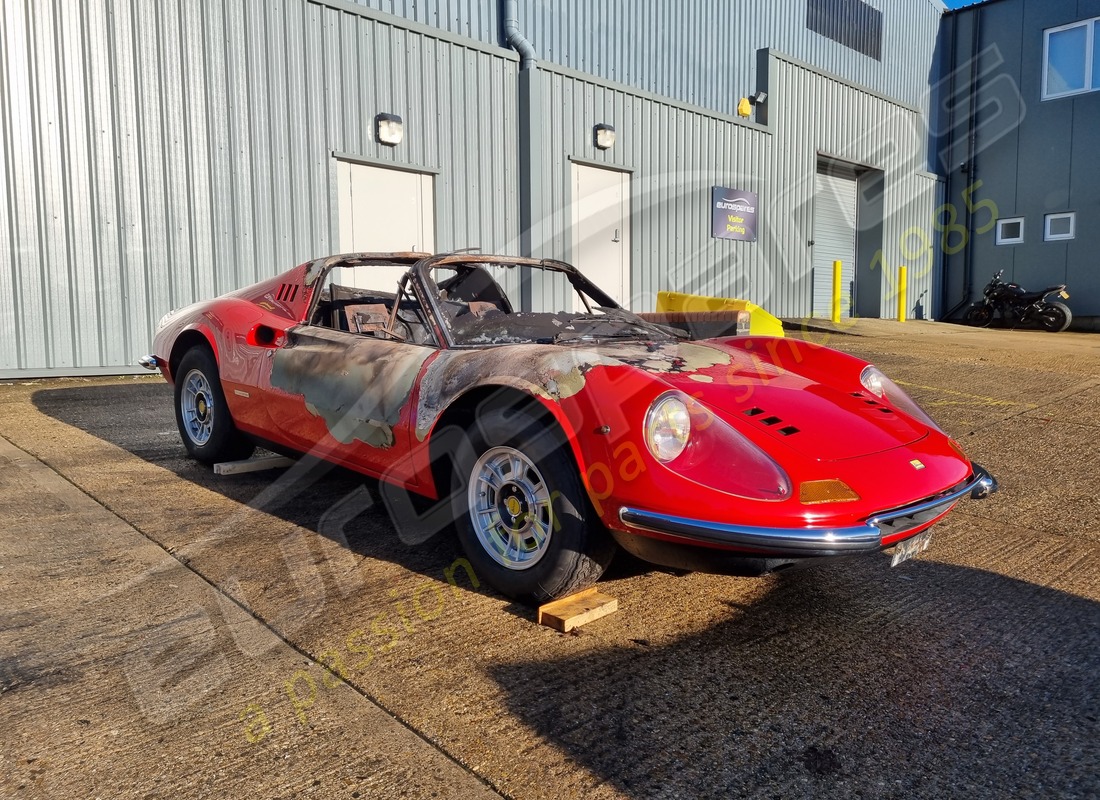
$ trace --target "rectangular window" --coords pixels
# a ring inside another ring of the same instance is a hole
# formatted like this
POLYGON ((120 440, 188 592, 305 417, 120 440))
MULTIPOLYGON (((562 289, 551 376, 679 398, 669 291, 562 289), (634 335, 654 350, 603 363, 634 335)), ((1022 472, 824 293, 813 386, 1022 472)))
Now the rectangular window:
POLYGON ((1043 99, 1062 97, 1100 89, 1100 49, 1096 40, 1100 34, 1100 17, 1046 30, 1044 36, 1043 99))
POLYGON ((807 0, 806 23, 807 28, 859 53, 881 61, 882 55, 882 41, 883 13, 861 0, 807 0))
POLYGON ((1100 89, 1100 19, 1094 19, 1092 25, 1092 42, 1091 85, 1094 90, 1100 89))
POLYGON ((1065 212, 1063 213, 1046 214, 1045 219, 1044 240, 1049 241, 1055 241, 1073 239, 1075 235, 1075 212, 1065 212))
POLYGON ((1022 243, 1024 240, 1024 217, 998 219, 996 230, 996 245, 1002 245, 1022 243))

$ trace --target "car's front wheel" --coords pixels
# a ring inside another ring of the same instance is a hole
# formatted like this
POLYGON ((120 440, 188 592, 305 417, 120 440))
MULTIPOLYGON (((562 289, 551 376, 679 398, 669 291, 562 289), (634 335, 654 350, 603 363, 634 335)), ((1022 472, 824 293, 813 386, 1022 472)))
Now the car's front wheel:
POLYGON ((505 595, 527 602, 540 603, 577 592, 595 583, 610 562, 616 546, 608 533, 594 516, 567 445, 553 426, 529 410, 490 410, 479 417, 455 460, 453 498, 456 529, 461 543, 476 573, 505 595))
POLYGON ((188 453, 203 464, 238 460, 249 458, 256 446, 236 429, 228 409, 215 357, 207 347, 192 347, 181 359, 175 373, 175 409, 178 428, 188 453))

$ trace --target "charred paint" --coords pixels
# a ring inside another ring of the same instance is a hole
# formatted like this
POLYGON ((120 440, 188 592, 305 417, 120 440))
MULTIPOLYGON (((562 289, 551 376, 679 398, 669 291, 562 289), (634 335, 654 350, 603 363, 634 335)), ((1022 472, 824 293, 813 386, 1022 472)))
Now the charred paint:
POLYGON ((647 342, 632 342, 604 346, 580 348, 549 345, 514 345, 481 350, 447 350, 428 367, 422 380, 416 418, 416 437, 423 442, 443 411, 463 393, 478 386, 510 386, 555 402, 579 393, 585 387, 586 373, 597 367, 632 366, 653 374, 686 373, 730 363, 730 354, 719 349, 698 344, 672 343, 654 348, 647 342))
POLYGON ((347 336, 324 330, 300 338, 302 343, 276 351, 271 376, 272 386, 288 393, 302 396, 310 413, 323 418, 330 434, 345 445, 357 440, 373 447, 387 448, 395 444, 393 429, 410 399, 417 376, 423 364, 433 352, 430 348, 412 346, 400 343, 358 338, 348 344, 347 336))
POLYGON ((485 385, 510 386, 553 401, 558 401, 579 391, 584 385, 583 373, 600 357, 595 353, 546 345, 516 345, 480 350, 451 350, 443 352, 427 369, 422 380, 416 417, 416 436, 423 442, 443 411, 458 397, 470 389, 485 385))

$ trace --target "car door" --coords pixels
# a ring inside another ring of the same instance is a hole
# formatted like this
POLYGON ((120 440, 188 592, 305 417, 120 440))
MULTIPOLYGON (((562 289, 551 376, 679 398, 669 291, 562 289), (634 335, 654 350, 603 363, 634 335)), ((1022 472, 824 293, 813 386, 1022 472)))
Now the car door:
POLYGON ((410 431, 415 419, 415 387, 423 366, 439 350, 435 347, 306 323, 288 331, 288 342, 274 353, 270 379, 271 393, 281 395, 282 401, 270 404, 273 420, 295 448, 379 477, 393 470, 404 479, 412 468, 407 462, 410 443, 410 431))

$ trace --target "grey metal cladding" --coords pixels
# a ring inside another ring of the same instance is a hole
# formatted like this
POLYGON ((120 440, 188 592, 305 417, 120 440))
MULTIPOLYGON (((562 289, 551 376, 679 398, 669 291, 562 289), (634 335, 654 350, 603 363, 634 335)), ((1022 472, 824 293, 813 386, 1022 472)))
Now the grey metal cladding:
POLYGON ((860 0, 806 0, 806 24, 808 29, 825 36, 859 53, 881 61, 882 55, 882 39, 883 13, 860 0))
POLYGON ((637 309, 653 309, 657 291, 671 290, 748 299, 783 317, 806 317, 812 313, 813 263, 813 203, 818 159, 825 155, 883 173, 882 221, 861 240, 860 268, 872 297, 884 297, 883 314, 895 304, 898 266, 908 265, 910 298, 930 300, 939 261, 933 230, 940 188, 935 177, 924 172, 925 158, 920 112, 835 80, 799 62, 773 53, 770 57, 771 88, 776 101, 771 125, 763 128, 544 65, 541 101, 545 149, 540 168, 540 208, 544 209, 536 255, 571 258, 569 161, 574 160, 631 172, 632 242, 631 306, 637 309), (759 193, 761 234, 756 243, 710 238, 710 187, 717 184, 759 193), (592 144, 591 126, 599 121, 614 124, 619 135, 615 147, 601 152, 592 144))
MULTIPOLYGON (((518 0, 520 28, 536 49, 538 59, 726 114, 735 115, 738 99, 756 90, 755 63, 757 49, 771 48, 910 105, 925 105, 934 50, 943 9, 935 0, 843 0, 601 0, 597 2, 549 2, 545 0, 518 0), (819 2, 842 15, 836 37, 823 36, 807 27, 807 2, 819 2), (877 55, 863 55, 860 47, 842 46, 840 37, 851 36, 873 53, 876 29, 879 41, 877 55)), ((362 5, 471 36, 487 44, 505 46, 499 14, 500 0, 355 0, 362 5)))
POLYGON ((118 372, 146 353, 157 321, 166 311, 257 281, 336 248, 332 168, 334 151, 408 167, 434 167, 438 248, 514 249, 518 236, 515 139, 517 60, 509 51, 405 28, 336 8, 297 0, 280 3, 235 0, 176 3, 122 3, 94 0, 83 3, 7 3, 0 24, 0 254, 0 377, 118 372), (372 138, 372 118, 381 111, 397 112, 406 120, 406 140, 399 149, 382 147, 372 138))
MULTIPOLYGON (((158 317, 169 309, 250 283, 337 247, 332 153, 435 171, 436 247, 519 251, 518 59, 500 40, 498 3, 431 0, 372 2, 370 10, 343 0, 196 0, 184 3, 88 3, 6 3, 0 19, 0 321, 0 377, 119 371, 145 353, 158 317), (397 150, 377 145, 370 121, 385 110, 406 120, 406 140, 397 150)), ((811 269, 806 243, 816 152, 885 169, 887 198, 880 274, 885 286, 910 247, 898 250, 913 226, 929 229, 938 186, 908 157, 924 150, 920 114, 865 90, 923 107, 940 15, 929 0, 867 0, 884 11, 882 63, 807 30, 803 13, 779 13, 774 3, 640 0, 558 4, 520 0, 520 19, 547 72, 545 215, 547 253, 568 255, 568 156, 634 169, 633 288, 647 305, 662 287, 743 295, 788 316, 809 313, 811 269), (706 238, 709 188, 714 183, 760 191, 766 232, 754 246, 706 238), (757 85, 757 49, 767 44, 791 57, 772 56, 769 131, 730 120, 738 98, 757 85), (620 142, 607 154, 592 153, 591 125, 602 121, 617 125, 620 142), (594 72, 587 81, 569 68, 594 72)), ((911 295, 932 264, 922 248, 920 265, 909 264, 911 295)))
POLYGON ((457 35, 471 38, 487 44, 504 45, 501 29, 500 0, 347 0, 354 4, 423 24, 457 35))

